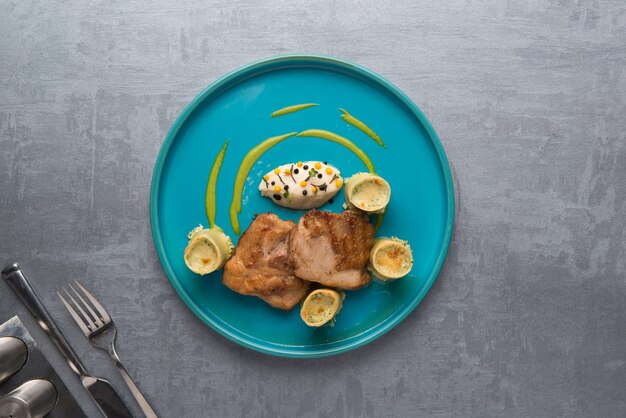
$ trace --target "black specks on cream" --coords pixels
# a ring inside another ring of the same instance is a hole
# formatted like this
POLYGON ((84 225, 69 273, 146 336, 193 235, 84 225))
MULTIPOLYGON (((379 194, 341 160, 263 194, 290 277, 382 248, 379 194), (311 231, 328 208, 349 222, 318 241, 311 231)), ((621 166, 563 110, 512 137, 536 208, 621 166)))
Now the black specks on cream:
POLYGON ((297 209, 307 209, 321 206, 334 196, 341 187, 341 183, 334 182, 341 177, 340 171, 335 167, 316 161, 285 164, 274 168, 264 176, 258 187, 262 195, 269 198, 279 206, 297 209))

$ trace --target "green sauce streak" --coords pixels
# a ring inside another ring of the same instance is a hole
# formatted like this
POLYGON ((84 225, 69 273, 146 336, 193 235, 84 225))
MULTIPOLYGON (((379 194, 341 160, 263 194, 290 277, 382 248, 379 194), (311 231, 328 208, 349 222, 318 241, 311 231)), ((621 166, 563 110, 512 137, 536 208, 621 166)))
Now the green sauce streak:
POLYGON ((245 184, 245 181, 251 169, 261 155, 275 145, 291 137, 295 136, 298 132, 294 132, 283 135, 269 138, 260 143, 248 152, 242 161, 237 173, 234 186, 232 199, 230 207, 230 216, 231 224, 236 235, 240 235, 240 227, 237 216, 241 211, 243 189, 245 184))
POLYGON ((319 104, 313 103, 307 103, 305 104, 301 104, 289 106, 275 111, 271 114, 271 117, 278 117, 287 114, 292 113, 312 107, 319 106, 319 104))
POLYGON ((302 132, 298 134, 298 136, 307 137, 315 137, 324 139, 332 141, 340 144, 349 149, 362 160, 368 169, 371 173, 375 173, 374 165, 371 160, 366 153, 359 148, 351 141, 343 137, 332 132, 326 130, 316 129, 310 129, 302 132))
POLYGON ((340 108, 339 110, 342 112, 341 118, 348 123, 354 126, 365 133, 375 141, 379 145, 385 148, 387 148, 381 138, 370 128, 364 123, 349 113, 345 110, 340 108))
POLYGON ((205 195, 205 204, 206 214, 211 228, 215 227, 216 203, 216 189, 218 177, 229 141, 229 138, 224 144, 222 148, 216 157, 210 172, 205 195))

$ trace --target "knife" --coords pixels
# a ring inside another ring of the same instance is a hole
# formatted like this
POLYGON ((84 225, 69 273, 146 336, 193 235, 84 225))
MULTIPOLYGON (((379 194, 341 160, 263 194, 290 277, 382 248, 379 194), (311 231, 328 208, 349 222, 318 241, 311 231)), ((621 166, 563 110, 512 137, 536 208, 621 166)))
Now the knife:
POLYGON ((4 268, 1 273, 4 279, 17 295, 35 318, 41 327, 48 335, 65 358, 70 367, 80 378, 81 382, 93 399, 104 416, 108 418, 132 418, 132 414, 108 381, 92 376, 85 367, 69 344, 66 338, 58 328, 25 276, 17 262, 4 268))

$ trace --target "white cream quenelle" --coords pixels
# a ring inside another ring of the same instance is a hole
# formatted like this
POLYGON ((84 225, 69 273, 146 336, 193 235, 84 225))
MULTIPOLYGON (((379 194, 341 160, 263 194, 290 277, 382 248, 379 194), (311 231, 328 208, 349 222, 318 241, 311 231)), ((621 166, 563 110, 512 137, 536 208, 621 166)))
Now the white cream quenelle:
POLYGON ((220 228, 216 227, 205 229, 201 226, 193 229, 188 235, 189 241, 184 253, 184 261, 190 270, 200 275, 205 275, 222 268, 225 263, 232 253, 234 248, 232 241, 220 228))
POLYGON ((343 179, 339 170, 335 167, 324 162, 316 161, 309 161, 286 164, 280 166, 264 175, 259 185, 261 195, 270 199, 277 205, 293 209, 308 209, 321 207, 336 195, 343 185, 343 179))

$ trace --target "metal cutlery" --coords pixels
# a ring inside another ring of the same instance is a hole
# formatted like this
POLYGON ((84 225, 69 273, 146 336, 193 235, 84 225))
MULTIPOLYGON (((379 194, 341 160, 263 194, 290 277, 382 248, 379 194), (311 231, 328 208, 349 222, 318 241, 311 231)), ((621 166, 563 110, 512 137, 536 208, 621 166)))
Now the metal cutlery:
POLYGON ((24 342, 18 338, 13 336, 0 336, 0 384, 19 371, 25 364, 28 358, 28 348, 24 342))
POLYGON ((77 281, 74 281, 80 292, 75 289, 72 284, 68 284, 73 294, 73 296, 66 288, 62 288, 70 302, 58 291, 57 294, 83 333, 88 338, 92 345, 107 352, 110 356, 132 393, 144 414, 150 418, 156 418, 157 416, 121 362, 117 354, 115 347, 115 343, 117 332, 115 324, 104 307, 100 304, 90 292, 77 281))
MULTIPOLYGON (((26 395, 32 390, 27 390, 14 397, 6 394, 25 382, 40 379, 44 379, 52 384, 56 391, 57 398, 53 408, 45 417, 50 418, 87 418, 74 396, 60 377, 56 370, 52 367, 21 319, 17 315, 0 324, 0 374, 15 372, 3 382, 0 382, 0 394, 2 399, 6 396, 11 400, 0 400, 0 417, 4 418, 12 416, 16 418, 33 417, 45 412, 45 408, 36 412, 38 402, 32 403, 27 398, 31 397, 26 395), (29 407, 29 411, 24 411, 25 407, 29 407), (26 414, 19 414, 20 409, 26 414), (3 364, 3 360, 9 362, 3 364)), ((35 393, 43 394, 47 390, 37 383, 36 387, 44 390, 35 390, 35 393)), ((6 291, 0 283, 0 292, 6 291)))
POLYGON ((105 417, 126 418, 132 418, 132 414, 108 381, 93 376, 89 373, 72 348, 63 334, 58 328, 20 268, 19 264, 15 263, 2 270, 2 276, 9 285, 22 301, 65 358, 70 367, 78 376, 82 383, 105 417))
POLYGON ((49 381, 45 379, 31 379, 9 393, 0 399, 0 417, 7 417, 11 418, 15 417, 34 418, 42 418, 47 415, 54 409, 58 399, 58 392, 55 386, 49 381))

